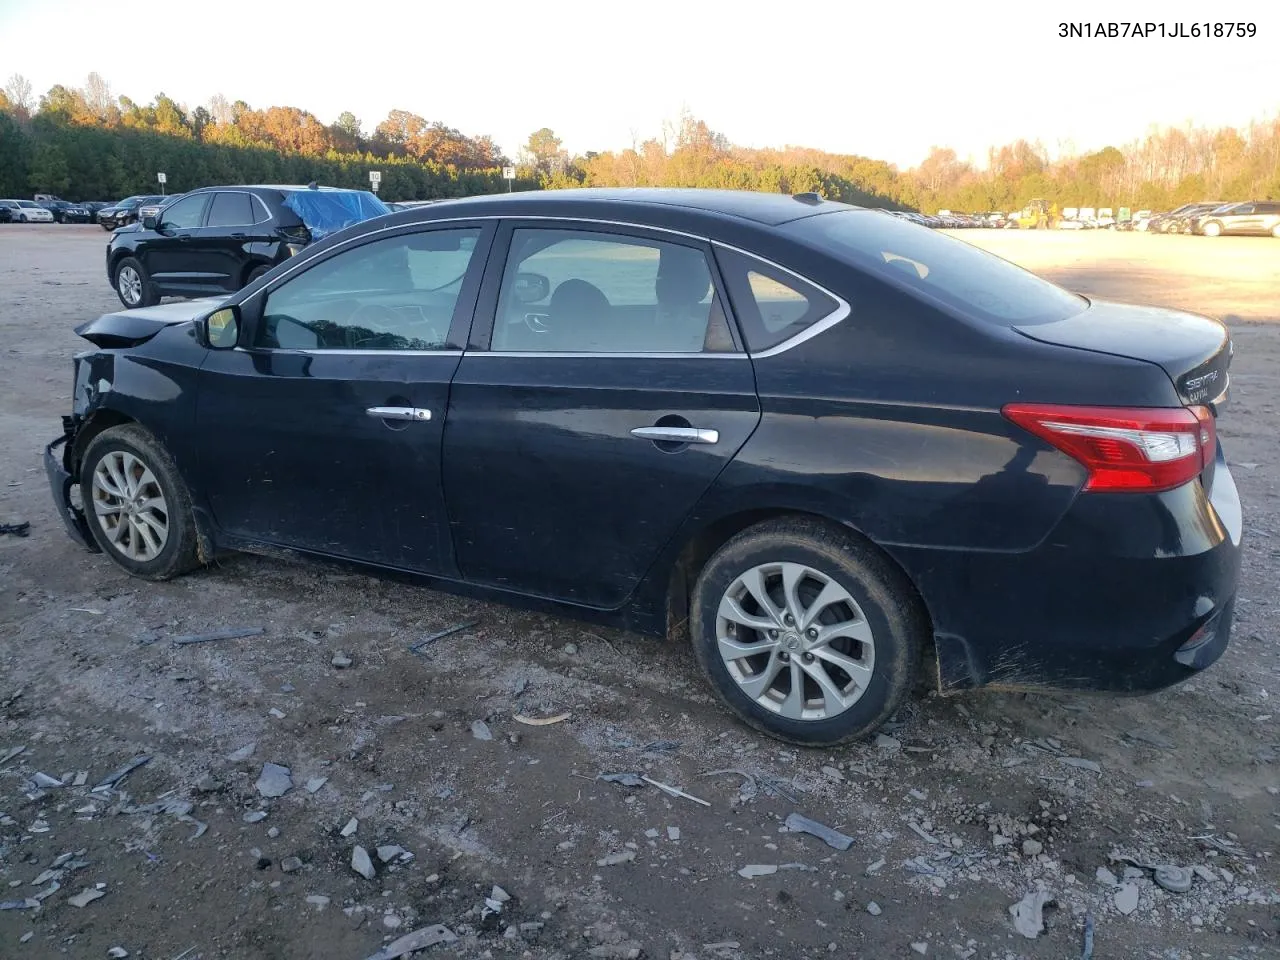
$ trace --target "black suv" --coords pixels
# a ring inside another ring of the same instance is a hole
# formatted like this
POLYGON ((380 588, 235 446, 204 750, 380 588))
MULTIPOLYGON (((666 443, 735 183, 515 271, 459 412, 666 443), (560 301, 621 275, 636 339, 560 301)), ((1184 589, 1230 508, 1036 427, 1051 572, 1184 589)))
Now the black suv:
POLYGON ((354 223, 391 212, 371 192, 311 186, 208 187, 195 190, 163 207, 155 216, 146 216, 141 224, 115 231, 106 250, 107 275, 124 306, 132 308, 154 305, 164 296, 192 297, 224 294, 237 291, 311 242, 354 223))
POLYGON ((160 201, 166 198, 158 195, 134 195, 99 209, 97 213, 97 220, 104 229, 110 231, 134 222, 138 219, 138 209, 145 203, 160 201))

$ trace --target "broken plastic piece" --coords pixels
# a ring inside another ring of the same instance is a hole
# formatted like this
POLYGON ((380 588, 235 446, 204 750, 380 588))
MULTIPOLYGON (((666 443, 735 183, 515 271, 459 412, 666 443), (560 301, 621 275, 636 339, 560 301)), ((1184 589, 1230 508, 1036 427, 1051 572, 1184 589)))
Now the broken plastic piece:
POLYGON ((457 936, 451 931, 439 923, 412 932, 392 942, 371 956, 366 960, 396 960, 413 952, 438 944, 456 942, 457 936))
POLYGON ((848 849, 854 843, 852 838, 823 824, 796 813, 791 813, 784 822, 787 829, 793 832, 804 832, 817 837, 833 848, 842 851, 848 849))
POLYGON ((480 620, 473 620, 454 625, 436 632, 409 646, 408 651, 415 653, 419 653, 427 646, 445 637, 477 626, 480 620))
POLYGON ((215 641, 248 637, 261 635, 265 633, 265 627, 251 627, 247 628, 230 628, 201 634, 181 636, 173 639, 173 645, 187 645, 215 641))
POLYGON ((596 779, 619 784, 624 786, 633 787, 642 787, 644 782, 640 775, 635 773, 623 773, 599 774, 596 779))
POLYGON ((92 790, 96 792, 114 787, 129 774, 138 768, 150 762, 152 758, 150 755, 140 755, 110 774, 92 790))
POLYGON ((1013 918, 1013 924, 1016 932, 1029 939, 1036 939, 1044 930, 1043 909, 1046 904, 1053 901, 1053 896, 1045 891, 1032 891, 1027 894, 1016 904, 1008 908, 1013 918))
POLYGON ((684 798, 692 801, 707 807, 712 806, 709 802, 691 795, 679 789, 652 779, 646 776, 640 778, 645 782, 658 788, 670 795, 684 798))

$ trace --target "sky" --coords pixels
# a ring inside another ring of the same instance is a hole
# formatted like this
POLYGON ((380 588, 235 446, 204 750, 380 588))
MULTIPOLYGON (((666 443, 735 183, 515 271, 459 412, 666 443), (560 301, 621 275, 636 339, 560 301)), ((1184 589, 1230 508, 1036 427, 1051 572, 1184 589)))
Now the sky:
POLYGON ((936 144, 983 165, 990 145, 1039 138, 1052 153, 1093 150, 1142 138, 1153 125, 1241 126, 1280 114, 1280 88, 1273 57, 1280 41, 1280 2, 1234 0, 1222 5, 1176 0, 1060 4, 925 0, 904 2, 712 0, 557 3, 380 0, 358 5, 332 3, 333 15, 318 4, 130 0, 125 9, 107 0, 0 0, 0 85, 19 72, 41 93, 56 83, 81 87, 92 70, 139 104, 162 92, 193 109, 218 93, 258 108, 281 104, 309 110, 326 123, 350 109, 368 132, 396 107, 474 135, 488 134, 512 157, 536 128, 551 126, 571 153, 622 149, 651 137, 685 109, 739 146, 798 145, 883 159, 904 168, 918 164, 936 144), (1217 17, 1257 25, 1253 38, 1060 38, 1063 20, 1165 23, 1167 32, 1217 17))

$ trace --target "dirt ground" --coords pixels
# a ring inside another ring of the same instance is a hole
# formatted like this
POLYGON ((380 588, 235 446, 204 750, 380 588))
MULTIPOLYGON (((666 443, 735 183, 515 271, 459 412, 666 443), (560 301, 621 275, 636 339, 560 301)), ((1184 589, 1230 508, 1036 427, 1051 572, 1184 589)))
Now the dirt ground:
POLYGON ((1236 341, 1232 397, 1219 429, 1246 507, 1245 561, 1234 641, 1220 664, 1184 686, 1143 698, 993 694, 915 698, 876 742, 835 751, 792 750, 749 732, 714 706, 685 648, 351 574, 244 556, 161 586, 136 581, 69 541, 52 507, 39 456, 69 408, 73 326, 118 305, 103 275, 104 233, 95 227, 0 227, 0 523, 30 521, 30 537, 0 536, 0 759, 0 796, 0 901, 0 958, 107 957, 262 960, 371 957, 393 937, 441 923, 458 939, 428 948, 422 957, 645 958, 1082 958, 1089 923, 1095 959, 1280 957, 1280 701, 1279 657, 1280 457, 1280 241, 1088 233, 966 231, 963 236, 1086 294, 1178 306, 1229 319, 1236 341), (1009 907, 1038 889, 1050 899, 1038 939, 1017 934, 1009 907), (853 836, 843 853, 782 825, 796 811, 853 836), (294 787, 280 798, 264 798, 255 785, 266 762, 288 766, 294 787), (594 779, 621 771, 641 773, 707 802, 594 779), (228 627, 263 627, 250 638, 176 646, 173 637, 228 627), (1168 892, 1154 882, 1154 865, 1194 868, 1189 892, 1168 892), (140 755, 152 758, 106 791, 92 792, 113 771, 140 755), (366 848, 377 872, 367 880, 350 867, 354 845, 366 848), (477 621, 413 654, 408 647, 443 627, 477 621), (513 717, 563 714, 567 721, 528 727, 513 717), (748 864, 779 867, 753 879, 738 874, 748 864))

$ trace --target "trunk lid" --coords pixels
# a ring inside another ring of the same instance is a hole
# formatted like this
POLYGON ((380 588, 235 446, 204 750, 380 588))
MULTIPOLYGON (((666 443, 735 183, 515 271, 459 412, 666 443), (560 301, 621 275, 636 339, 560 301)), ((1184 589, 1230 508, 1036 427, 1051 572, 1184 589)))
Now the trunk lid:
POLYGON ((1228 330, 1223 323, 1209 318, 1174 310, 1094 300, 1088 309, 1060 321, 1013 327, 1019 334, 1040 342, 1151 362, 1160 366, 1170 378, 1183 405, 1190 406, 1205 404, 1215 408, 1225 402, 1233 347, 1228 330))

